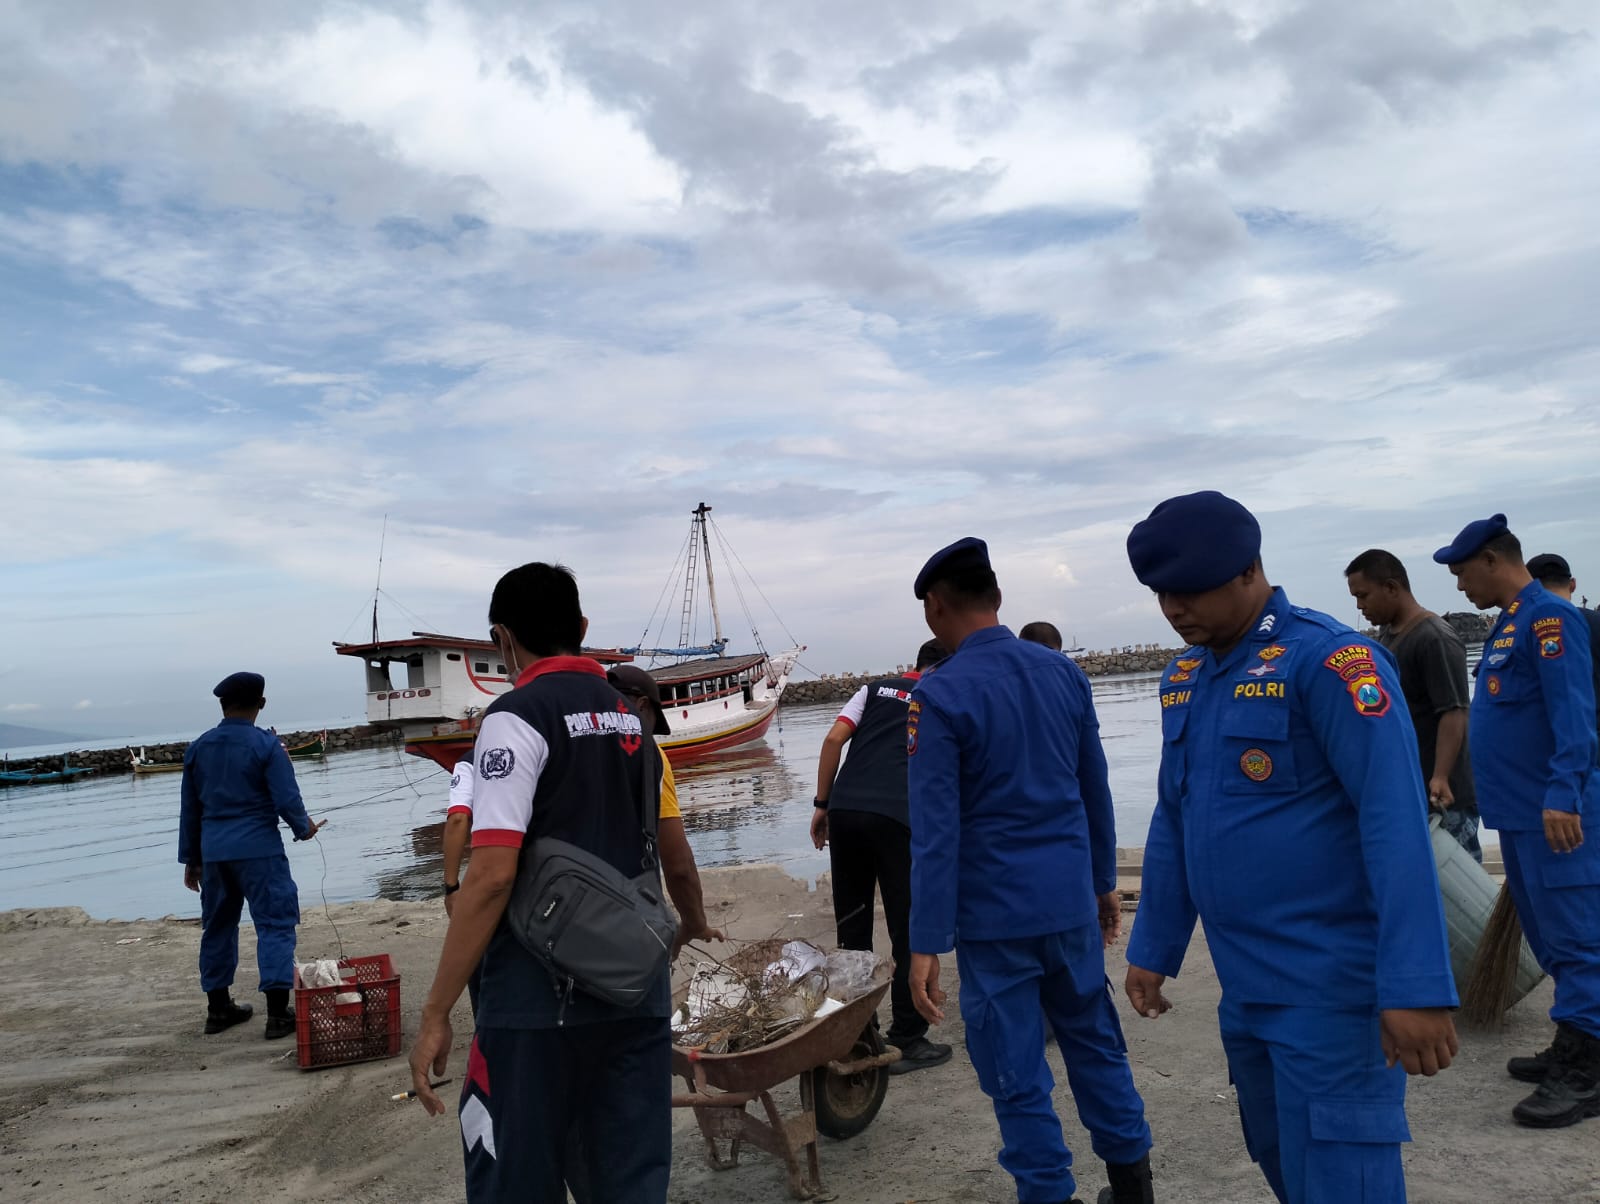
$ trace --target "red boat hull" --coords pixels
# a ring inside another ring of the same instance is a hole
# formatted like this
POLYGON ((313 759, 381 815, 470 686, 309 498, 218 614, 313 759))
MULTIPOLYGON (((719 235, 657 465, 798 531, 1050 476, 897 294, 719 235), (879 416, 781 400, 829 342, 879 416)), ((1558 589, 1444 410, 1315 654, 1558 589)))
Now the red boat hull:
MULTIPOLYGON (((777 711, 776 707, 751 725, 682 744, 670 744, 667 749, 674 765, 705 755, 724 751, 759 741, 765 736, 777 711)), ((459 761, 470 758, 475 739, 475 731, 463 731, 441 736, 426 736, 408 740, 403 747, 406 753, 432 760, 447 772, 451 772, 459 761)))

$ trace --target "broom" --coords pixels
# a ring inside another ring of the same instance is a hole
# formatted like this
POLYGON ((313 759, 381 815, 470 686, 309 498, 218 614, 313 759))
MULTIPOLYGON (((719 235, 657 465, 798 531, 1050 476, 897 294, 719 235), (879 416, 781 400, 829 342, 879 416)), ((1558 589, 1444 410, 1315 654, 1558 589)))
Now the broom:
POLYGON ((1503 1025, 1505 1016, 1511 1005, 1520 964, 1523 935, 1521 923, 1508 888, 1503 884, 1474 956, 1461 1001, 1461 1014, 1466 1021, 1478 1027, 1497 1028, 1503 1025))

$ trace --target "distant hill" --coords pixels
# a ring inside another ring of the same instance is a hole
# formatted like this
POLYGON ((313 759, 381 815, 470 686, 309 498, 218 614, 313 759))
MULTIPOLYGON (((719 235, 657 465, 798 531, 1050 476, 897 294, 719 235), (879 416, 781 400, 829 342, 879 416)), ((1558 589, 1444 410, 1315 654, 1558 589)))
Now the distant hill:
POLYGON ((0 723, 0 749, 66 743, 77 740, 95 739, 96 737, 81 733, 68 733, 13 724, 0 723))

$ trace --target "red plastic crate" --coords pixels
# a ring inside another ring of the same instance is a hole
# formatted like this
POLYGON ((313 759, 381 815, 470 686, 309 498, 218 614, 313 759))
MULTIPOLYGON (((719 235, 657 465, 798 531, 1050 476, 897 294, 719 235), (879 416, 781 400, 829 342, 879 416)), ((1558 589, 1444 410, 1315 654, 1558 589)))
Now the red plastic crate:
POLYGON ((302 987, 297 967, 294 988, 299 1068, 307 1070, 395 1056, 401 1052, 400 977, 389 954, 352 958, 340 962, 341 969, 354 969, 354 979, 333 987, 302 987), (359 993, 359 1001, 336 1003, 339 994, 359 993))

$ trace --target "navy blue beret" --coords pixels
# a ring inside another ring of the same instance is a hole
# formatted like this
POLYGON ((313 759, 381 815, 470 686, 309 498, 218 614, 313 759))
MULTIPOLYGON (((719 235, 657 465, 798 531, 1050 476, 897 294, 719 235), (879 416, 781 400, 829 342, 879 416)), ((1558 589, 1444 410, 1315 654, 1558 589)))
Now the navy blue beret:
POLYGON ((1216 491, 1203 491, 1170 498, 1158 504, 1146 519, 1134 526, 1127 540, 1128 559, 1139 582, 1159 593, 1199 594, 1220 587, 1247 569, 1260 555, 1261 533, 1258 521, 1242 504, 1216 491))
POLYGON ((1486 519, 1480 519, 1466 525, 1451 544, 1436 551, 1433 556, 1434 561, 1444 565, 1459 564, 1469 559, 1491 540, 1506 533, 1508 529, 1505 514, 1496 514, 1486 519))
POLYGON ((919 600, 923 599, 931 586, 942 578, 967 569, 989 569, 990 565, 986 542, 976 537, 966 537, 946 546, 930 557, 917 576, 913 587, 915 596, 919 600))
POLYGON ((216 685, 213 691, 214 696, 226 702, 231 700, 254 702, 261 699, 264 693, 264 677, 257 673, 241 671, 231 674, 216 685))

